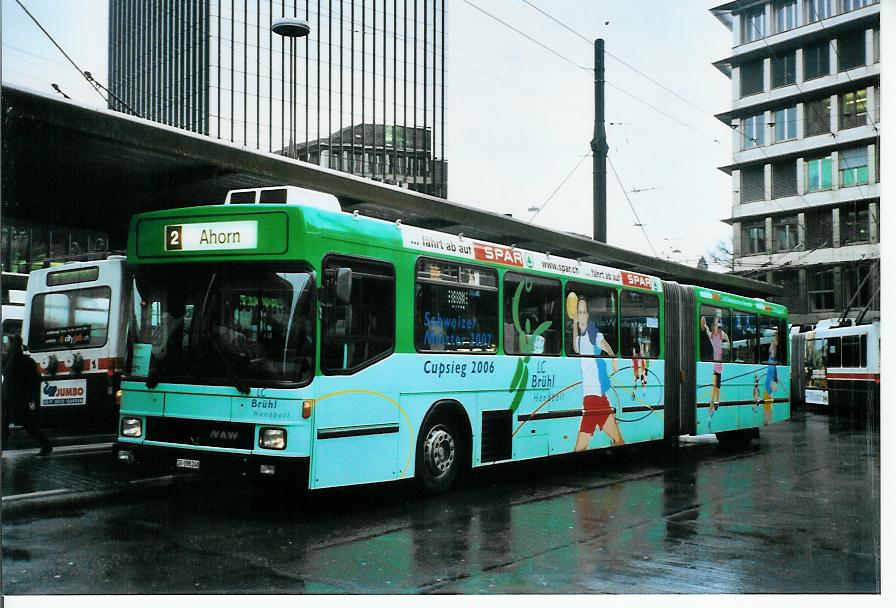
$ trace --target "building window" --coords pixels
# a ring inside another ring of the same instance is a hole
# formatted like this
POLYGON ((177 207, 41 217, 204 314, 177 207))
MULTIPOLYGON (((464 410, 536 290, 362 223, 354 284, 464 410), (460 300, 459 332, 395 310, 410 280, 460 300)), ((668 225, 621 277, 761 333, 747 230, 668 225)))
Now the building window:
POLYGON ((845 187, 861 185, 868 183, 868 149, 866 145, 861 147, 843 150, 839 151, 839 165, 840 187, 845 187))
MULTIPOLYGON (((852 300, 851 305, 853 309, 861 309, 869 304, 878 286, 879 281, 876 275, 876 265, 872 263, 861 263, 855 262, 841 267, 841 284, 844 307, 852 300), (865 280, 869 273, 873 276, 865 280)), ((872 305, 876 310, 879 306, 872 305)))
POLYGON ((763 60, 757 60, 744 63, 740 67, 741 91, 741 97, 743 97, 764 91, 763 68, 763 60))
POLYGON ((840 114, 839 129, 841 130, 866 125, 867 121, 867 89, 860 89, 856 91, 840 95, 840 114))
POLYGON ((830 122, 830 98, 827 97, 805 103, 805 136, 809 136, 827 133, 831 133, 830 122))
POLYGON ((798 236, 798 220, 796 216, 777 218, 773 219, 774 249, 775 252, 786 252, 794 250, 798 245, 799 241, 798 236))
POLYGON ((811 213, 806 212, 806 226, 807 246, 812 249, 827 248, 832 247, 833 224, 832 217, 832 213, 830 209, 824 209, 811 213))
POLYGON ((808 292, 810 309, 814 311, 823 310, 832 310, 834 307, 834 285, 833 268, 826 268, 817 270, 811 270, 807 272, 808 276, 808 292))
POLYGON ((742 118, 743 149, 747 149, 764 145, 764 114, 753 116, 742 118))
POLYGON ((880 63, 880 28, 874 28, 872 34, 873 38, 872 42, 873 50, 873 63, 880 63))
POLYGON ((841 245, 856 243, 866 242, 870 241, 869 208, 867 204, 855 204, 848 207, 844 207, 840 209, 840 237, 841 245))
POLYGON ((808 192, 832 189, 832 169, 831 164, 832 160, 830 154, 826 157, 806 160, 806 188, 808 192))
POLYGON ((749 255, 760 254, 766 252, 765 232, 765 220, 757 221, 743 224, 742 231, 742 235, 743 255, 749 255))
POLYGON ((833 0, 804 0, 805 16, 805 23, 812 23, 829 17, 833 15, 833 0))
POLYGON ((791 107, 782 109, 775 111, 774 116, 774 138, 776 142, 785 141, 797 138, 797 110, 795 105, 791 107))
POLYGON ((772 88, 779 87, 795 83, 796 79, 796 55, 795 50, 781 56, 775 56, 771 58, 771 84, 772 88))
POLYGON ((842 12, 847 12, 870 5, 872 2, 872 0, 842 0, 842 12))
POLYGON ((803 49, 804 75, 804 80, 809 80, 829 75, 830 73, 830 44, 828 40, 824 40, 814 45, 808 46, 803 49))
POLYGON ((780 198, 798 195, 796 164, 795 160, 775 162, 772 166, 772 198, 780 198))
MULTIPOLYGON (((805 302, 804 295, 799 287, 799 270, 787 270, 785 271, 777 271, 772 273, 772 283, 781 287, 785 290, 782 297, 771 298, 772 301, 786 306, 791 314, 800 314, 805 313, 805 302)), ((780 341, 779 344, 786 344, 786 339, 780 341)))
POLYGON ((775 22, 775 32, 778 33, 792 29, 798 26, 797 17, 797 0, 785 0, 775 4, 774 10, 775 22))
POLYGON ((742 203, 765 200, 764 165, 758 165, 741 169, 740 176, 741 180, 740 189, 740 202, 742 203))
POLYGON ((741 17, 742 26, 742 42, 746 43, 761 39, 766 35, 765 22, 765 9, 764 5, 760 5, 744 12, 741 17))
POLYGON ((858 30, 848 34, 844 35, 837 38, 838 71, 844 71, 865 65, 866 61, 865 48, 865 30, 858 30))

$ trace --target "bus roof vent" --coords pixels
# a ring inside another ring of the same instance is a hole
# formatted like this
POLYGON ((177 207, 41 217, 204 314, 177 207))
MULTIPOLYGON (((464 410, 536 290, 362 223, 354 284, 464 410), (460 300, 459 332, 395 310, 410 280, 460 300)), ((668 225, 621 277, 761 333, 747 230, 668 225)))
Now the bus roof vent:
POLYGON ((341 207, 337 198, 331 194, 293 186, 277 186, 271 187, 231 190, 227 194, 224 204, 292 204, 313 207, 329 211, 341 212, 341 207))

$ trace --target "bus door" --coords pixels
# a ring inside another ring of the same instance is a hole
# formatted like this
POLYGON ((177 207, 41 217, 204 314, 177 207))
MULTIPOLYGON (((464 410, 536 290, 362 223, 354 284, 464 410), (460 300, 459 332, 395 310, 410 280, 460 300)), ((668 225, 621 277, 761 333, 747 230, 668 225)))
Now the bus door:
POLYGON ((399 454, 399 431, 410 432, 399 407, 398 379, 394 358, 390 358, 395 342, 395 273, 391 264, 346 256, 329 256, 324 259, 321 288, 320 369, 321 375, 316 382, 310 487, 317 488, 394 479, 408 471, 399 454))
POLYGON ((828 342, 827 338, 815 337, 814 332, 806 335, 805 378, 805 404, 828 405, 829 401, 827 381, 827 360, 828 342))

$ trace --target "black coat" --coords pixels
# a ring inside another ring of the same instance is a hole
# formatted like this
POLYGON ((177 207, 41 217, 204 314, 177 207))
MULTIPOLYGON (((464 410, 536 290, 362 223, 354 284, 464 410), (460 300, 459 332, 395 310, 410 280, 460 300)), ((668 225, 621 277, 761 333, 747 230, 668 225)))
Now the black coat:
POLYGON ((28 417, 32 417, 37 414, 39 403, 39 396, 40 376, 35 361, 30 357, 22 352, 15 352, 8 356, 3 367, 2 406, 4 421, 8 420, 15 423, 23 423, 28 417))

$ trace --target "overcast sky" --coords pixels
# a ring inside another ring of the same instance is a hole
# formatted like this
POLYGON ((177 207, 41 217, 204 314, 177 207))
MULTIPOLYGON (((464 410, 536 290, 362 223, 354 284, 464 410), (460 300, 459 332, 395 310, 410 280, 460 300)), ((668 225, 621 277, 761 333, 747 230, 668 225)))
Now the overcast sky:
MULTIPOLYGON (((634 0, 529 0, 575 32, 566 29, 521 0, 448 0, 446 154, 449 165, 449 199, 529 220, 529 208, 542 206, 565 178, 570 177, 533 221, 554 229, 590 234, 592 223, 592 166, 589 145, 593 130, 593 71, 593 44, 582 39, 605 38, 607 51, 678 93, 688 104, 608 56, 606 62, 606 113, 610 160, 643 226, 642 232, 617 180, 608 164, 608 243, 625 248, 659 255, 692 265, 719 240, 730 240, 731 228, 720 221, 731 213, 731 178, 716 168, 731 161, 731 131, 712 116, 731 106, 730 81, 710 64, 730 53, 731 33, 707 11, 717 2, 634 0), (547 50, 477 9, 476 5, 540 42, 547 50)), ((99 107, 106 105, 13 0, 3 0, 3 81, 54 95, 49 83, 55 82, 76 101, 99 107)), ((107 80, 107 0, 22 0, 73 59, 105 84, 107 80)))

